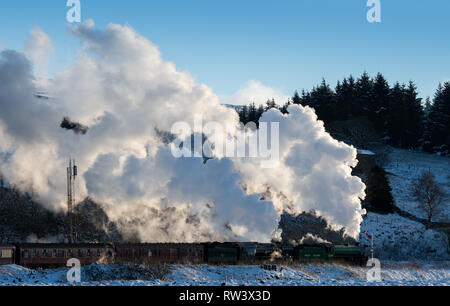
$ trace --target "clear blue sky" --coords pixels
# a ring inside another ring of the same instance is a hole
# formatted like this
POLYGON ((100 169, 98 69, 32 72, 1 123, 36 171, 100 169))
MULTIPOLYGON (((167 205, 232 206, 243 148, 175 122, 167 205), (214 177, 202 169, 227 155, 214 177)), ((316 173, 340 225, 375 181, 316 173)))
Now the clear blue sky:
MULTIPOLYGON (((378 24, 366 22, 366 0, 203 0, 82 0, 82 20, 93 19, 98 27, 103 27, 108 23, 128 24, 159 46, 165 60, 174 61, 178 68, 189 70, 200 82, 211 86, 217 94, 232 94, 250 80, 257 80, 268 86, 277 88, 290 95, 295 89, 310 88, 321 81, 322 76, 334 86, 336 80, 350 74, 359 75, 365 70, 373 75, 379 71, 383 72, 390 82, 397 81, 406 82, 412 79, 417 82, 422 97, 433 94, 438 82, 450 80, 450 0, 382 0, 382 22, 378 24)), ((50 35, 57 49, 51 69, 56 70, 68 64, 76 54, 77 42, 67 34, 66 11, 66 0, 16 0, 0 2, 0 49, 9 48, 17 49, 21 48, 33 26, 39 26, 50 35)))

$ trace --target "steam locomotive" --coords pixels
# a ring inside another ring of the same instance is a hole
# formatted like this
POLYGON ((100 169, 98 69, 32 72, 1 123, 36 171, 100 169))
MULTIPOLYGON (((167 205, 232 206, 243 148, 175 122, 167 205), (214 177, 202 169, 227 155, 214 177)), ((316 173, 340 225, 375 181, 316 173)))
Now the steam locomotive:
POLYGON ((130 262, 136 263, 159 264, 183 263, 221 265, 250 264, 255 264, 271 262, 320 262, 341 261, 357 265, 366 264, 367 258, 357 245, 348 245, 312 244, 295 246, 272 243, 240 242, 230 242, 224 243, 215 242, 211 243, 102 243, 92 244, 20 244, 0 246, 0 265, 15 264, 31 268, 42 268, 65 267, 68 260, 72 258, 77 258, 83 266, 99 262, 107 264, 130 262))

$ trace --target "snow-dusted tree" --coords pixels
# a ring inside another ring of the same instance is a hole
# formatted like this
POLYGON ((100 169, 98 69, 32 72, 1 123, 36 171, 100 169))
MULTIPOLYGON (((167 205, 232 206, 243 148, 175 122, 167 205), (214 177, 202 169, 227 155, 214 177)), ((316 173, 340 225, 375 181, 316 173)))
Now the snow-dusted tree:
POLYGON ((429 171, 423 171, 420 177, 414 182, 413 187, 413 195, 415 199, 419 202, 420 207, 427 215, 427 220, 426 229, 430 228, 432 220, 437 216, 443 212, 444 205, 447 195, 441 186, 436 180, 434 174, 429 171))

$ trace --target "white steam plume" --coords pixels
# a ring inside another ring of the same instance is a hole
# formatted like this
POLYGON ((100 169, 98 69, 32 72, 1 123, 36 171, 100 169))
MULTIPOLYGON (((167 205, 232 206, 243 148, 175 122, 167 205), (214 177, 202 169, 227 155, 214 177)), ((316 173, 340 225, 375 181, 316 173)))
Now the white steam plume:
POLYGON ((261 169, 258 159, 214 159, 204 164, 202 159, 174 158, 168 147, 163 144, 157 131, 170 131, 173 124, 180 121, 193 122, 196 115, 201 114, 204 120, 239 126, 236 112, 219 104, 219 100, 209 87, 197 84, 189 73, 177 71, 172 63, 164 62, 157 47, 129 27, 111 24, 104 31, 96 30, 91 20, 69 31, 84 44, 76 62, 69 68, 56 74, 46 89, 55 99, 45 100, 34 97, 36 90, 30 62, 23 54, 13 51, 3 51, 0 55, 0 170, 9 182, 25 190, 32 189, 41 202, 56 210, 65 209, 65 167, 70 156, 75 157, 79 166, 79 174, 76 193, 79 200, 88 196, 106 205, 111 218, 135 227, 144 241, 253 240, 268 241, 275 236, 280 213, 284 210, 299 212, 314 208, 336 227, 345 226, 349 234, 354 235, 358 232, 362 211, 358 197, 364 197, 364 185, 350 174, 351 166, 355 164, 356 150, 334 140, 327 134, 311 109, 292 106, 288 117, 272 109, 263 116, 263 121, 280 121, 280 146, 281 160, 275 169, 261 169), (90 128, 85 136, 58 128, 65 116, 90 128), (261 192, 266 194, 269 188, 271 194, 261 201, 261 192))
POLYGON ((321 216, 325 217, 336 230, 344 226, 348 235, 356 237, 359 233, 362 216, 365 212, 361 207, 360 199, 365 199, 365 186, 359 178, 351 175, 352 169, 357 163, 357 153, 356 149, 334 139, 326 132, 322 121, 318 121, 313 108, 291 105, 288 109, 289 115, 283 115, 280 111, 273 109, 263 114, 259 122, 279 122, 280 128, 279 146, 280 150, 280 159, 276 167, 272 169, 261 169, 259 159, 241 159, 236 162, 236 166, 243 175, 245 185, 248 193, 264 193, 267 198, 272 201, 276 209, 280 214, 284 211, 296 214, 306 211, 314 210, 321 216))
POLYGON ((52 42, 49 36, 39 27, 36 27, 30 30, 30 35, 29 40, 25 43, 24 48, 25 53, 33 64, 34 68, 34 73, 36 76, 44 78, 43 80, 48 77, 48 70, 51 57, 54 52, 54 47, 52 42))

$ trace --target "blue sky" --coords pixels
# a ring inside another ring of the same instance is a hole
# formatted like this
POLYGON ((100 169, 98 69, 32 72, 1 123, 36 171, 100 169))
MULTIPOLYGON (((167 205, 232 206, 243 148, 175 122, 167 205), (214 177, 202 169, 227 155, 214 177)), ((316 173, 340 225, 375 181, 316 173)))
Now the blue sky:
MULTIPOLYGON (((82 0, 82 20, 93 19, 97 27, 102 28, 109 23, 128 24, 159 46, 165 60, 173 61, 179 69, 187 70, 196 77, 199 82, 209 85, 218 95, 231 95, 251 80, 256 80, 283 93, 291 95, 296 89, 309 88, 320 82, 323 77, 334 86, 336 81, 350 74, 359 75, 364 71, 374 75, 379 71, 384 73, 390 82, 415 80, 422 96, 432 95, 438 83, 450 79, 450 40, 448 34, 450 27, 450 0, 382 0, 382 23, 369 23, 366 19, 366 0, 280 0, 276 1, 256 0, 99 0, 82 0)), ((78 46, 77 42, 67 34, 66 0, 48 0, 42 1, 17 0, 0 2, 0 48, 21 49, 28 36, 28 30, 37 25, 52 37, 56 51, 52 64, 52 71, 60 70, 74 59, 78 46)))

